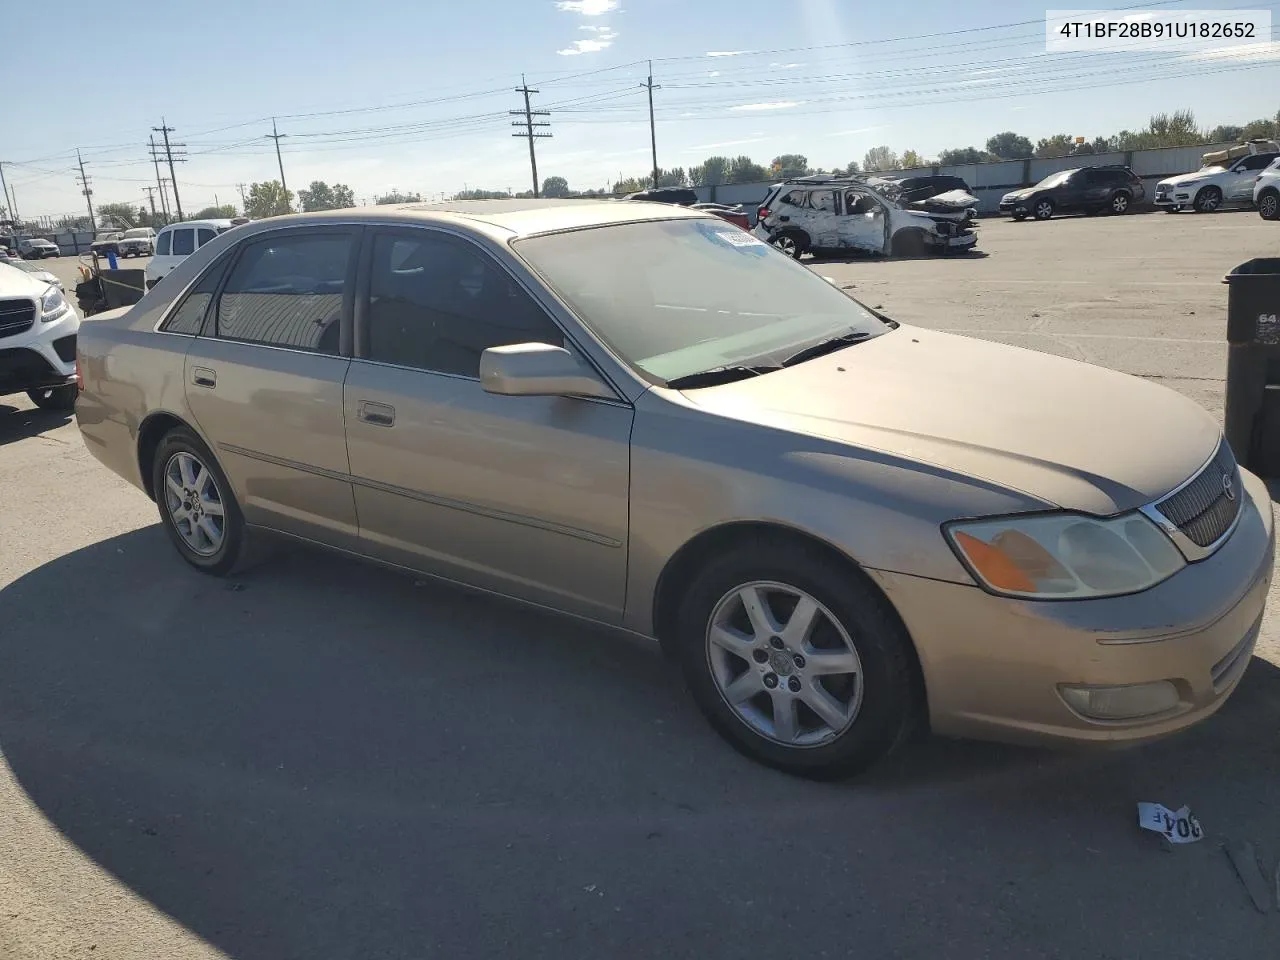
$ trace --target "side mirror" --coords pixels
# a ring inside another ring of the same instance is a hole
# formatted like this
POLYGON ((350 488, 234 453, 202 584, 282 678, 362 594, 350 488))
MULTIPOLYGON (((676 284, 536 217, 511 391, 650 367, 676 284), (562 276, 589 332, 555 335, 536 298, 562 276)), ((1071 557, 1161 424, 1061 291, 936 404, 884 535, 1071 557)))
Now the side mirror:
POLYGON ((543 343, 524 343, 487 348, 482 352, 479 367, 481 385, 486 392, 506 396, 572 396, 617 399, 616 394, 596 373, 567 349, 543 343))

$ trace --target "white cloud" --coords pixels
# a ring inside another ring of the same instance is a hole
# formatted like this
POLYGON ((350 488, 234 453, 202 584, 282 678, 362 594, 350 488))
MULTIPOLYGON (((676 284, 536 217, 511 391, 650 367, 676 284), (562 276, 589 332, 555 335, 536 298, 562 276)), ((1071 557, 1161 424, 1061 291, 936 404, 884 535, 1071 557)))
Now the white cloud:
POLYGON ((720 71, 716 70, 714 71, 710 71, 708 74, 709 77, 716 77, 720 76, 720 71))
POLYGON ((749 51, 737 50, 735 51, 710 51, 705 54, 705 56, 714 58, 721 57, 733 57, 743 55, 749 51))
POLYGON ((1185 54, 1181 59, 1204 62, 1238 61, 1253 62, 1280 60, 1280 44, 1271 40, 1257 43, 1198 51, 1185 54))
POLYGON ((606 26, 588 25, 581 25, 578 29, 582 31, 597 33, 610 33, 612 29, 606 26))
POLYGON ((884 129, 884 125, 878 125, 866 127, 849 129, 826 134, 829 137, 836 137, 857 135, 884 129))
POLYGON ((567 12, 578 13, 585 16, 599 16, 617 9, 619 0, 561 0, 555 4, 558 10, 567 12))
POLYGON ((765 102, 736 105, 729 108, 732 111, 756 111, 777 110, 788 109, 801 105, 806 101, 775 101, 771 102, 765 102))
POLYGON ((560 56, 571 56, 599 52, 610 47, 618 35, 609 28, 597 28, 592 38, 572 41, 571 47, 556 51, 560 56))
POLYGON ((771 69, 784 70, 794 69, 803 66, 803 64, 795 62, 789 63, 778 63, 776 62, 769 65, 771 69))
POLYGON ((684 152, 689 152, 743 145, 768 141, 769 138, 761 136, 755 136, 750 138, 697 145, 686 148, 684 152))

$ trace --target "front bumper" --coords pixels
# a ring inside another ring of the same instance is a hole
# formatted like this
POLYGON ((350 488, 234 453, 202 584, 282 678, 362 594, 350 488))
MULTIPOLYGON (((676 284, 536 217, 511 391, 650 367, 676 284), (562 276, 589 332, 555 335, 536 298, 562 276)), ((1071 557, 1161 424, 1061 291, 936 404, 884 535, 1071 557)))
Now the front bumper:
POLYGON ((1029 210, 1026 199, 1020 199, 1016 200, 1002 200, 998 205, 998 211, 1003 214, 1011 214, 1015 212, 1027 213, 1029 210))
POLYGON ((0 338, 0 395, 22 392, 28 390, 60 386, 76 380, 75 348, 80 319, 73 309, 58 319, 44 324, 37 317, 31 330, 17 335, 0 338))
POLYGON ((1171 733, 1211 716, 1229 696, 1248 665, 1270 585, 1274 559, 1274 536, 1271 499, 1260 479, 1240 471, 1247 497, 1236 530, 1214 555, 1190 565, 1159 586, 1132 596, 1082 601, 1033 602, 997 597, 973 586, 929 580, 903 574, 871 571, 901 615, 916 645, 924 675, 932 727, 940 734, 1029 743, 1111 743, 1144 741, 1171 733), (1177 689, 1177 705, 1140 719, 1093 720, 1070 707, 1059 690, 1064 684, 1107 687, 1168 681, 1177 689))
POLYGON ((1193 202, 1195 190, 1177 187, 1168 187, 1157 185, 1153 199, 1153 204, 1158 207, 1187 206, 1193 202))

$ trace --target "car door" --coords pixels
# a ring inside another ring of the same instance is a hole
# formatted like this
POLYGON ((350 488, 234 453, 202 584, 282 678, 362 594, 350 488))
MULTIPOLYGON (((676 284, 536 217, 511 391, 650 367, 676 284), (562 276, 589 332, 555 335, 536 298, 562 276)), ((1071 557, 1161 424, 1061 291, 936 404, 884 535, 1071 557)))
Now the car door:
POLYGON ((363 550, 377 558, 607 621, 619 621, 624 606, 632 410, 628 402, 564 397, 511 397, 486 394, 478 380, 480 353, 489 346, 538 341, 574 348, 546 311, 495 257, 470 240, 432 229, 371 230, 363 261, 356 353, 345 386, 347 440, 363 550))
POLYGON ((358 531, 347 457, 343 416, 343 382, 347 371, 359 228, 307 227, 255 235, 228 253, 230 262, 199 336, 192 342, 185 363, 185 390, 189 409, 232 484, 248 522, 349 549, 358 547, 358 531))
POLYGON ((856 190, 846 190, 843 196, 842 212, 838 218, 839 244, 842 248, 878 252, 886 251, 888 242, 887 225, 887 214, 882 204, 869 194, 856 190))
POLYGON ((840 247, 839 228, 840 217, 838 213, 839 193, 833 189, 812 190, 809 195, 809 204, 804 221, 813 247, 831 249, 840 247))
POLYGON ((1224 195, 1229 200, 1234 202, 1251 201, 1255 182, 1260 173, 1270 165, 1276 154, 1257 154, 1243 157, 1232 168, 1229 181, 1224 187, 1224 195))

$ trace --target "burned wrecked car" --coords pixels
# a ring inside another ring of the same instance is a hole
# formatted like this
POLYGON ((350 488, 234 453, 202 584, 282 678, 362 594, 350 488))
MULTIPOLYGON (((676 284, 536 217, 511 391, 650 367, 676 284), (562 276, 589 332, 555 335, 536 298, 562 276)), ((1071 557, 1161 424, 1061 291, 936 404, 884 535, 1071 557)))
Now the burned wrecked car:
POLYGON ((818 256, 857 251, 884 255, 911 256, 973 249, 977 239, 974 230, 978 198, 963 190, 953 190, 923 199, 911 200, 896 181, 869 176, 799 178, 774 185, 758 210, 754 235, 796 258, 807 252, 818 256))

